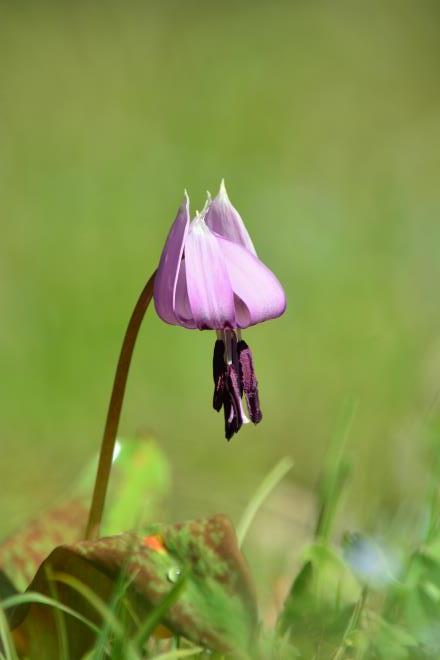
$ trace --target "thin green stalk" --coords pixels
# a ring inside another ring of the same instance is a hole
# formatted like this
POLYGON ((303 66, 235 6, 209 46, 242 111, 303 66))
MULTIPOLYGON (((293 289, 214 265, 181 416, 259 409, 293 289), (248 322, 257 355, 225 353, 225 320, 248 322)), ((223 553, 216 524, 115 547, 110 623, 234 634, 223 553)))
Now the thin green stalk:
POLYGON ((133 645, 131 640, 127 638, 126 633, 123 626, 109 606, 89 587, 73 576, 62 572, 55 572, 52 577, 58 581, 69 586, 83 596, 98 613, 101 617, 102 621, 108 623, 116 639, 120 641, 123 647, 125 660, 139 660, 139 657, 133 645))
MULTIPOLYGON (((56 627, 60 657, 60 660, 69 660, 69 645, 64 613, 63 611, 58 608, 54 608, 54 618, 56 627)), ((55 601, 59 601, 59 596, 56 583, 52 577, 52 572, 48 566, 45 571, 50 591, 51 596, 55 601)))
POLYGON ((347 649, 347 645, 350 635, 352 635, 354 631, 358 629, 360 624, 361 618, 366 602, 368 594, 368 588, 365 586, 362 591, 359 599, 355 606, 343 636, 342 641, 333 658, 333 660, 342 660, 347 649))
POLYGON ((123 638, 124 636, 124 630, 120 623, 114 614, 104 601, 91 589, 76 578, 68 574, 57 571, 53 573, 53 579, 67 585, 76 591, 87 600, 98 613, 104 621, 108 621, 113 633, 117 636, 123 638))
MULTIPOLYGON (((137 572, 130 575, 128 571, 129 560, 127 559, 123 566, 114 589, 110 604, 110 610, 119 622, 123 622, 124 626, 128 615, 133 619, 138 627, 139 623, 138 618, 134 619, 134 612, 132 612, 126 595, 128 589, 137 576, 137 572)), ((94 647, 94 651, 91 657, 95 660, 99 660, 105 657, 106 655, 112 630, 111 622, 107 619, 105 619, 102 626, 94 647)), ((128 550, 128 557, 132 556, 132 551, 128 550)))
POLYGON ((239 546, 241 546, 248 531, 254 519, 256 514, 264 501, 284 477, 293 467, 293 460, 289 457, 285 457, 278 463, 264 479, 251 499, 244 511, 240 521, 237 527, 237 535, 239 546))
POLYGON ((8 623, 5 613, 4 614, 3 604, 0 604, 0 642, 2 643, 5 654, 6 660, 18 660, 18 656, 15 647, 8 623))
POLYGON ((134 309, 126 330, 115 374, 103 437, 91 506, 85 536, 89 540, 95 540, 99 537, 100 529, 114 452, 116 438, 130 365, 136 341, 144 316, 153 296, 155 273, 153 273, 142 291, 134 309))
POLYGON ((350 401, 345 406, 341 422, 332 439, 326 473, 324 476, 321 498, 320 512, 318 518, 315 532, 315 536, 325 543, 329 540, 334 521, 341 496, 349 471, 349 466, 344 460, 344 455, 347 442, 358 407, 357 401, 350 401))

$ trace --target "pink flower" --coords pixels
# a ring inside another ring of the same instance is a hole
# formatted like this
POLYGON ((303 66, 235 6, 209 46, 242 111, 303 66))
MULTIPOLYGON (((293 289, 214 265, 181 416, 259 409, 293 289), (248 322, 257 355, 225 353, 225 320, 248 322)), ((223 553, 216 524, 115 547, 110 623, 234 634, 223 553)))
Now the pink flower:
POLYGON ((275 276, 258 258, 250 237, 240 216, 229 200, 223 181, 218 194, 212 202, 209 197, 204 209, 190 222, 189 199, 186 193, 164 247, 155 281, 154 298, 157 313, 165 322, 191 329, 216 330, 218 338, 214 349, 214 407, 217 411, 224 407, 226 436, 229 440, 247 419, 243 411, 242 396, 246 398, 251 422, 258 423, 262 418, 258 397, 258 391, 250 349, 241 338, 241 329, 279 316, 284 312, 286 305, 284 290, 275 276))

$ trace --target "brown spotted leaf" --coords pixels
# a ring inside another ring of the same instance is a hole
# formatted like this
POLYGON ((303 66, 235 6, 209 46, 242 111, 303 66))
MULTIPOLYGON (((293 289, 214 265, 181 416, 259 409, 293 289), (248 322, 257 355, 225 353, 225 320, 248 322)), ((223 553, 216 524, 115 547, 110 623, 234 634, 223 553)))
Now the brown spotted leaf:
MULTIPOLYGON (((251 643, 257 616, 254 591, 247 566, 238 548, 235 533, 230 522, 225 516, 218 514, 208 519, 172 525, 155 525, 145 534, 128 533, 95 541, 84 541, 56 548, 43 563, 29 587, 29 591, 38 592, 52 596, 56 593, 59 600, 99 626, 103 623, 93 605, 66 582, 65 576, 79 580, 108 604, 122 571, 128 576, 129 585, 125 595, 141 624, 152 610, 159 605, 175 586, 176 579, 185 578, 184 587, 177 600, 166 613, 162 623, 173 632, 201 645, 221 651, 230 650, 243 652, 251 643)), ((44 657, 48 660, 59 657, 56 629, 57 623, 53 609, 37 604, 19 607, 11 616, 11 626, 14 630, 14 637, 22 652, 30 658, 39 658, 44 647, 44 657)), ((93 633, 79 621, 66 615, 66 626, 71 657, 79 657, 93 645, 93 633)), ((127 635, 134 635, 133 625, 127 628, 127 635)))
POLYGON ((83 499, 76 499, 59 505, 27 523, 24 527, 0 544, 0 568, 17 589, 25 589, 38 567, 53 547, 63 543, 69 544, 78 540, 85 526, 87 518, 87 509, 83 499))

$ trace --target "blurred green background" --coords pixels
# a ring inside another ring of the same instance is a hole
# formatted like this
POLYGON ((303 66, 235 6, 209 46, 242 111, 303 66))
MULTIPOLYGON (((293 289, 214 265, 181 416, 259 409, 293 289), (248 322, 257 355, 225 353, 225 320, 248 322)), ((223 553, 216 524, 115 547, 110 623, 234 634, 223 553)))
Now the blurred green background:
MULTIPOLYGON (((151 310, 143 327, 133 363, 121 427, 123 434, 153 431, 173 463, 174 490, 170 518, 226 511, 236 520, 259 481, 282 455, 290 454, 296 462, 290 480, 306 490, 316 485, 329 442, 347 398, 357 398, 359 406, 348 448, 353 464, 349 512, 366 527, 423 497, 428 480, 426 428, 436 421, 440 370, 439 304, 440 5, 436 2, 222 1, 121 2, 13 2, 0 4, 0 348, 1 482, 0 532, 6 532, 57 497, 99 445, 116 360, 128 317, 142 286, 155 267, 185 186, 195 209, 202 207, 207 187, 214 194, 224 175, 231 199, 244 218, 260 255, 284 283, 289 303, 285 317, 245 332, 255 354, 265 419, 258 428, 247 428, 228 445, 223 438, 223 421, 211 408, 211 359, 214 335, 164 325, 151 310)), ((273 512, 294 523, 300 498, 273 512)))

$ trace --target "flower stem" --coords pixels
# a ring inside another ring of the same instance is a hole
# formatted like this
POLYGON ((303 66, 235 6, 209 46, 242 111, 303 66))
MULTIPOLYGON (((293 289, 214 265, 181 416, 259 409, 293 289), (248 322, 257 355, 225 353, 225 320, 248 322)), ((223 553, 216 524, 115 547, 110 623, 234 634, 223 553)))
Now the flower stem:
POLYGON ((114 379, 113 385, 101 447, 94 489, 85 536, 86 540, 96 540, 99 536, 101 523, 110 474, 116 438, 125 391, 128 374, 137 336, 145 314, 153 295, 154 281, 156 273, 154 272, 143 289, 136 304, 127 327, 120 353, 114 379))

